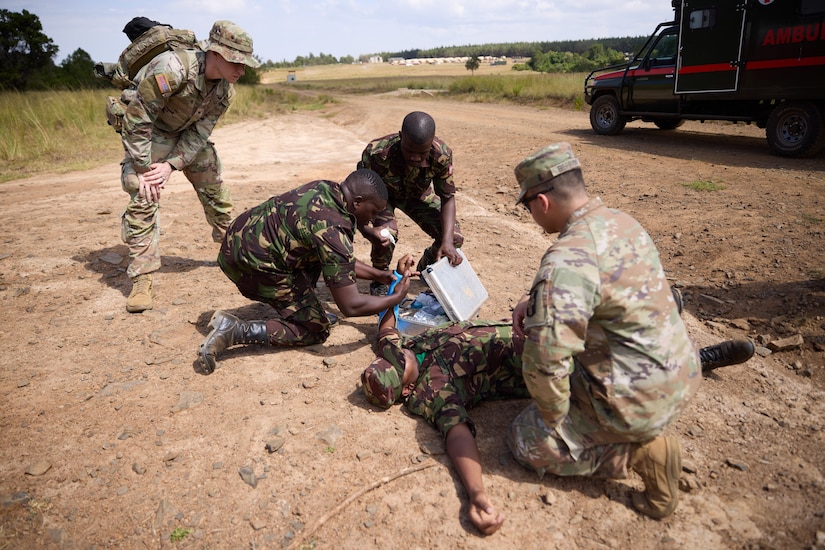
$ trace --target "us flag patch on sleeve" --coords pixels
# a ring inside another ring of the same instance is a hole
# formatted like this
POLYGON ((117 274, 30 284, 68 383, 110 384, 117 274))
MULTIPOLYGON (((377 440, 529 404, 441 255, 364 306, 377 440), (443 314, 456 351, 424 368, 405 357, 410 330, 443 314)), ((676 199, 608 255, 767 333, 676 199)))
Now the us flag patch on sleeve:
POLYGON ((167 93, 172 90, 165 75, 163 74, 156 74, 155 77, 156 82, 161 93, 167 93))

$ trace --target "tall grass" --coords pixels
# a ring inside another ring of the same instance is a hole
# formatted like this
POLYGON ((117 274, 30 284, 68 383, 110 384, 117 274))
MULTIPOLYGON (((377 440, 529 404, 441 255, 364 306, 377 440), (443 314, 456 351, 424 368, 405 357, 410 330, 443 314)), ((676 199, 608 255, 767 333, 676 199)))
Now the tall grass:
POLYGON ((105 113, 106 90, 86 90, 82 91, 18 92, 2 92, 0 98, 0 182, 46 170, 63 171, 85 168, 102 162, 119 158, 123 150, 117 135, 107 124, 105 113))
MULTIPOLYGON (((108 124, 105 113, 106 97, 119 94, 118 90, 98 90, 25 92, 0 92, 0 182, 6 181, 48 171, 63 172, 88 168, 104 162, 118 162, 124 153, 120 137, 108 124)), ((219 122, 220 124, 286 110, 303 109, 316 109, 335 100, 329 95, 300 94, 275 90, 261 86, 238 86, 236 99, 229 111, 219 122)))
POLYGON ((579 109, 583 106, 583 85, 585 73, 551 73, 517 72, 509 75, 470 76, 459 78, 450 84, 448 91, 451 96, 462 96, 470 100, 480 102, 507 102, 523 104, 564 106, 579 109))

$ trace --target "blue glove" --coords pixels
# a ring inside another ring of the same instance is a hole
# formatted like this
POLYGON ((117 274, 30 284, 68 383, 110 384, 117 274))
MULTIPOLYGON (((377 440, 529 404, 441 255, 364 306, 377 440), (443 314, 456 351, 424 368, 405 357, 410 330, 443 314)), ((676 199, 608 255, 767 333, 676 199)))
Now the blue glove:
MULTIPOLYGON (((397 284, 403 277, 401 274, 394 270, 392 274, 393 274, 394 280, 390 283, 387 295, 392 294, 397 284)), ((396 305, 392 308, 395 315, 396 321, 398 320, 399 311, 399 307, 400 306, 396 305)), ((379 318, 379 325, 383 318, 386 313, 386 309, 378 314, 379 318)))

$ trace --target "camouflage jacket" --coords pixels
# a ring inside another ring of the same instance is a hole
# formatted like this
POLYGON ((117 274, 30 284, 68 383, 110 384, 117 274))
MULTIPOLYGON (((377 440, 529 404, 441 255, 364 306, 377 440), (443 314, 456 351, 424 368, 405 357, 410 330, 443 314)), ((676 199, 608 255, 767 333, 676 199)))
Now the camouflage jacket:
POLYGON ((558 239, 546 252, 533 283, 525 324, 526 340, 522 357, 525 381, 548 427, 558 427, 568 413, 572 391, 575 402, 608 431, 618 434, 633 434, 634 438, 654 437, 679 415, 698 386, 701 376, 698 354, 679 315, 654 244, 649 236, 636 220, 616 210, 606 208, 597 197, 573 214, 558 239), (574 369, 581 369, 571 378, 574 369))
POLYGON ((210 81, 205 78, 205 52, 197 50, 177 50, 163 53, 157 56, 141 69, 135 79, 138 83, 137 92, 128 105, 125 116, 122 137, 123 144, 138 173, 146 172, 153 161, 151 157, 151 145, 153 133, 158 131, 174 136, 177 141, 172 153, 165 159, 177 169, 185 168, 206 144, 220 116, 226 112, 234 98, 234 88, 227 80, 210 81))
POLYGON ((529 397, 521 376, 521 358, 514 352, 511 324, 483 321, 468 321, 453 324, 445 328, 430 329, 414 337, 402 339, 397 331, 391 331, 383 338, 413 351, 419 359, 419 375, 414 389, 406 401, 407 408, 412 412, 423 417, 445 437, 451 428, 465 422, 475 436, 475 426, 466 411, 483 400, 511 397, 529 397))
POLYGON ((369 143, 363 152, 361 161, 357 164, 357 168, 367 168, 377 172, 387 186, 390 204, 395 205, 402 201, 420 199, 432 186, 434 192, 444 201, 454 196, 456 191, 452 171, 452 150, 438 138, 434 138, 428 161, 429 166, 425 168, 407 166, 402 155, 400 144, 400 134, 396 133, 380 138, 369 143))
POLYGON ((231 227, 227 234, 234 262, 248 271, 259 271, 274 275, 298 272, 317 272, 319 265, 328 287, 343 287, 356 283, 355 264, 353 241, 356 219, 347 209, 345 200, 339 184, 330 181, 320 180, 311 182, 278 196, 273 197, 244 214, 246 221, 242 227, 231 227))

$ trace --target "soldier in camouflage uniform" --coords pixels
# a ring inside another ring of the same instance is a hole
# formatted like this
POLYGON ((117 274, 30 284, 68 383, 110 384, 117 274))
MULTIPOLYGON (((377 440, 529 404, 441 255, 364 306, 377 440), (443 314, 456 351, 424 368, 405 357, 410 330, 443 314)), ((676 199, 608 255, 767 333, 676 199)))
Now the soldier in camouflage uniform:
MULTIPOLYGON (((472 321, 456 323, 445 328, 433 328, 411 338, 402 338, 396 327, 395 311, 388 309, 379 322, 377 357, 362 373, 363 390, 371 403, 386 409, 402 398, 410 411, 423 417, 445 437, 447 451, 470 497, 469 518, 483 534, 490 534, 498 530, 505 518, 502 513, 497 512, 484 491, 478 450, 475 440, 475 425, 466 411, 484 399, 530 397, 521 376, 521 359, 515 351, 510 322, 472 321)), ((398 272, 403 273, 415 264, 409 255, 399 262, 398 272)))
POLYGON ((180 170, 196 190, 216 242, 220 242, 231 219, 232 205, 230 193, 221 176, 221 163, 209 137, 219 118, 228 109, 234 98, 233 84, 243 75, 245 66, 258 67, 260 63, 252 56, 252 39, 242 28, 228 21, 218 21, 212 27, 208 41, 198 49, 167 51, 157 56, 138 72, 136 93, 128 104, 123 124, 122 139, 126 154, 122 164, 121 185, 131 198, 122 217, 122 239, 129 246, 131 262, 126 273, 133 280, 133 288, 127 302, 127 311, 138 312, 152 308, 153 288, 152 273, 160 268, 159 237, 159 212, 161 191, 173 171, 180 170))
POLYGON ((353 240, 356 227, 369 223, 386 206, 387 196, 386 189, 378 174, 363 168, 352 173, 341 184, 323 180, 311 182, 267 201, 239 215, 228 228, 218 259, 219 266, 245 297, 271 305, 277 317, 266 321, 243 321, 223 311, 216 311, 209 324, 210 331, 199 349, 200 364, 206 373, 211 373, 216 365, 216 355, 235 344, 258 344, 278 347, 311 345, 324 342, 328 338, 331 321, 314 291, 315 282, 322 274, 336 304, 345 316, 363 316, 377 313, 401 302, 409 288, 409 276, 401 279, 394 294, 381 296, 359 294, 355 278, 391 283, 392 273, 372 268, 354 257, 353 240))
MULTIPOLYGON (((626 478, 628 467, 641 475, 646 491, 634 495, 633 503, 639 511, 657 519, 671 514, 678 505, 678 481, 681 468, 681 453, 678 439, 660 434, 680 416, 701 381, 700 357, 682 321, 652 239, 634 218, 604 206, 599 198, 588 197, 578 160, 567 142, 548 146, 523 160, 514 170, 521 189, 518 200, 547 233, 561 233, 543 257, 529 294, 523 297, 513 312, 514 332, 526 335, 522 358, 524 380, 534 402, 513 421, 507 441, 518 462, 542 475, 547 471, 560 476, 595 475, 613 478, 626 478)), ((752 343, 746 341, 741 345, 715 346, 716 365, 737 363, 736 353, 752 343)))
MULTIPOLYGON (((394 214, 396 208, 408 215, 425 233, 434 239, 433 244, 424 252, 418 265, 418 271, 446 255, 454 266, 462 261, 456 250, 464 243, 456 218, 455 195, 456 190, 452 170, 452 150, 435 135, 435 123, 431 116, 422 112, 411 112, 404 118, 400 132, 374 140, 367 145, 357 166, 371 169, 379 174, 387 186, 389 196, 388 207, 377 216, 371 227, 360 228, 361 233, 372 243, 371 261, 374 268, 389 270, 398 236, 398 225, 394 214), (382 229, 388 229, 389 235, 381 234, 382 229)), ((387 288, 383 285, 372 285, 372 294, 386 294, 387 288)))

